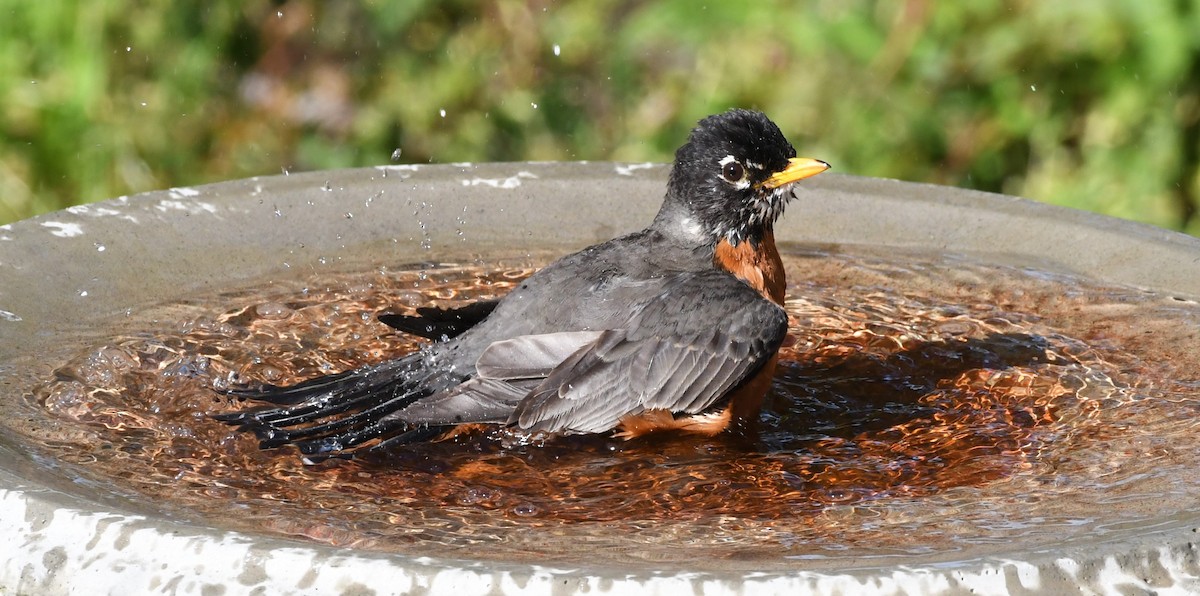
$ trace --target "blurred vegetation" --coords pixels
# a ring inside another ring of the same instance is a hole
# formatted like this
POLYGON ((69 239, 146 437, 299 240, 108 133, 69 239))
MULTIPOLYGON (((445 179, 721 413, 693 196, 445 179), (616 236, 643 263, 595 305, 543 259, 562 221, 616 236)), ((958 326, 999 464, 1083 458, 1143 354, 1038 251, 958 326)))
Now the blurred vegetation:
POLYGON ((840 0, 728 2, 606 0, 566 3, 530 0, 362 2, 114 2, 0 0, 0 224, 77 203, 149 190, 278 172, 389 163, 396 148, 401 162, 568 160, 668 160, 695 120, 733 105, 760 108, 777 121, 802 153, 827 159, 838 171, 999 191, 1198 233, 1200 229, 1200 4, 1186 0, 978 0, 966 2, 840 0))

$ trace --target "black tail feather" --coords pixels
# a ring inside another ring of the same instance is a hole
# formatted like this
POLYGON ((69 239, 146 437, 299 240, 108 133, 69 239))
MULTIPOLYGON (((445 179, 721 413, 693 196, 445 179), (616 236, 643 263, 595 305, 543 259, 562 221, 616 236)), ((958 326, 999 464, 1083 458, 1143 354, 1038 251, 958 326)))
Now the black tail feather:
POLYGON ((215 419, 255 433, 263 450, 295 444, 311 463, 335 457, 351 457, 360 450, 372 450, 383 444, 396 445, 431 439, 445 429, 413 426, 391 415, 434 392, 418 357, 414 356, 306 381, 292 386, 280 387, 268 385, 236 388, 228 391, 229 395, 277 405, 214 415, 215 419))
POLYGON ((402 421, 396 420, 387 420, 369 424, 344 433, 296 442, 302 454, 309 456, 350 450, 362 444, 385 435, 400 432, 409 426, 402 421))
POLYGON ((236 387, 226 390, 227 394, 235 397, 255 400, 280 405, 293 405, 302 403, 329 391, 338 389, 346 379, 354 377, 366 368, 351 370, 319 377, 288 386, 280 386, 267 384, 261 385, 236 387))
MULTIPOLYGON (((412 388, 412 383, 401 381, 390 387, 381 387, 371 383, 365 378, 356 378, 353 383, 339 387, 325 387, 323 392, 317 393, 306 402, 283 408, 258 408, 227 414, 218 415, 218 419, 225 422, 254 426, 265 424, 283 427, 297 425, 360 408, 368 409, 384 405, 389 397, 406 397, 412 388)), ((415 395, 411 400, 401 405, 397 404, 397 409, 423 396, 415 395)), ((273 391, 274 387, 266 387, 258 391, 269 392, 273 391)))
POLYGON ((435 307, 420 307, 416 309, 417 315, 405 315, 394 313, 383 313, 377 317, 379 321, 402 332, 433 340, 456 337, 488 317, 498 304, 498 300, 481 300, 456 308, 446 309, 435 307))
MULTIPOLYGON (((266 449, 317 437, 331 438, 335 441, 341 441, 343 437, 371 429, 379 424, 383 417, 404 407, 423 397, 428 396, 430 392, 414 391, 389 400, 378 401, 379 395, 366 396, 354 401, 362 401, 373 405, 348 416, 309 426, 298 427, 293 430, 281 430, 302 422, 278 422, 264 421, 259 424, 245 429, 255 432, 260 439, 260 446, 266 449), (347 429, 351 432, 341 434, 334 434, 347 429)), ((326 417, 342 413, 353 408, 332 407, 329 411, 313 415, 310 419, 326 417)))

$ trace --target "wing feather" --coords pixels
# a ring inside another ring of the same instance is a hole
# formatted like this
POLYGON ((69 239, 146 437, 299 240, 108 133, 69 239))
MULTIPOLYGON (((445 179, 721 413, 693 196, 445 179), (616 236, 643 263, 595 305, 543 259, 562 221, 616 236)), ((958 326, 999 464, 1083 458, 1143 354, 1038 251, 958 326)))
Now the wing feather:
POLYGON ((627 328, 603 331, 553 368, 531 393, 521 400, 508 422, 525 430, 573 433, 603 432, 616 426, 623 417, 650 409, 695 413, 705 411, 742 381, 753 375, 778 349, 786 333, 787 317, 781 308, 758 295, 752 288, 723 272, 714 271, 679 275, 671 290, 636 306, 627 328), (688 296, 688 302, 681 304, 678 296, 688 296))
POLYGON ((600 332, 586 331, 584 332, 567 332, 521 336, 511 339, 494 342, 483 351, 476 364, 477 373, 483 378, 500 379, 543 378, 581 348, 593 343, 599 338, 600 332))

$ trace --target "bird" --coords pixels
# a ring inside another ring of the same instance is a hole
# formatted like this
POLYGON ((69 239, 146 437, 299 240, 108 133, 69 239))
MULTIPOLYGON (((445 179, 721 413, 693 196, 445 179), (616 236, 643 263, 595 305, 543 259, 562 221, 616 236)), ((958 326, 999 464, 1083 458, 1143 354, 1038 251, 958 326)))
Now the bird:
POLYGON ((295 444, 306 463, 384 451, 406 444, 442 440, 473 430, 494 427, 531 437, 609 433, 625 439, 667 431, 713 436, 754 426, 787 333, 788 318, 783 306, 787 280, 772 230, 799 182, 831 167, 825 161, 800 157, 776 124, 761 112, 737 108, 701 119, 676 152, 659 212, 645 229, 612 239, 563 257, 529 276, 503 297, 452 309, 419 308, 414 315, 386 314, 378 318, 397 330, 436 340, 410 355, 288 385, 238 384, 224 390, 237 399, 261 402, 256 407, 218 414, 216 419, 255 434, 263 450, 295 444))

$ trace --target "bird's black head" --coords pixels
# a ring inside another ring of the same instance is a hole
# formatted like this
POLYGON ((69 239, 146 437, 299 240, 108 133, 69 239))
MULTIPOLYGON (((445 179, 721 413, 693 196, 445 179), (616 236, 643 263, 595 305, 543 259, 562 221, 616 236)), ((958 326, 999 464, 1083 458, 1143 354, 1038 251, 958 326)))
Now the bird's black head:
POLYGON ((703 119, 691 133, 687 142, 677 151, 669 180, 667 197, 655 225, 676 227, 671 231, 715 241, 724 238, 735 245, 743 241, 757 242, 781 214, 785 204, 792 196, 792 186, 795 182, 821 172, 830 167, 823 161, 796 157, 796 151, 773 122, 760 112, 735 109, 703 119))

